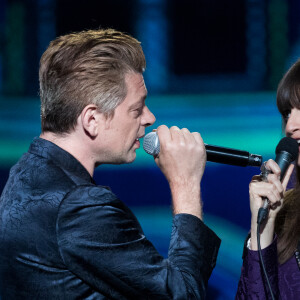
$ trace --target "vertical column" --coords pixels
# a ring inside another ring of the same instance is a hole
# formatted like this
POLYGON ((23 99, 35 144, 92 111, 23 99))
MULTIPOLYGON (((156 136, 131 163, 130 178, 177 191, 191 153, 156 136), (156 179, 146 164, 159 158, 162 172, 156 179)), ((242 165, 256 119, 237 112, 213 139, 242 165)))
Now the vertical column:
POLYGON ((26 82, 26 94, 33 96, 38 96, 39 85, 38 80, 39 61, 42 54, 46 49, 49 43, 55 36, 56 19, 55 16, 55 0, 27 0, 27 5, 26 7, 27 11, 26 34, 26 82))
POLYGON ((300 3, 298 0, 294 0, 289 3, 289 10, 288 14, 289 26, 289 31, 291 30, 292 39, 289 42, 290 46, 289 51, 289 55, 285 65, 285 69, 284 72, 286 72, 300 57, 300 24, 299 20, 300 10, 300 3))
POLYGON ((37 44, 38 42, 37 48, 37 52, 39 59, 41 56, 48 46, 50 41, 54 39, 56 35, 56 29, 55 6, 55 0, 38 0, 37 7, 38 14, 37 19, 37 44))
POLYGON ((265 1, 259 0, 248 0, 247 3, 247 20, 246 18, 247 26, 246 40, 247 42, 247 78, 253 83, 251 85, 255 88, 259 88, 263 86, 265 79, 266 72, 267 68, 266 57, 266 23, 265 10, 266 6, 265 1))
POLYGON ((2 92, 3 88, 3 61, 4 51, 3 51, 5 43, 4 38, 4 32, 5 20, 5 16, 6 2, 7 1, 3 0, 1 1, 0 2, 0 93, 2 92))
POLYGON ((268 8, 268 18, 269 48, 269 77, 268 86, 273 89, 276 89, 281 78, 284 72, 286 59, 288 55, 289 46, 288 37, 288 22, 287 18, 288 14, 288 2, 284 0, 270 0, 268 8))
POLYGON ((166 0, 138 0, 138 19, 136 23, 136 34, 138 39, 142 42, 142 46, 147 60, 147 70, 145 73, 146 84, 151 93, 155 93, 167 91, 169 78, 169 67, 168 54, 169 50, 168 29, 168 21, 166 16, 167 2, 166 0))
POLYGON ((5 44, 3 65, 4 69, 3 74, 3 90, 5 94, 14 95, 21 95, 24 91, 24 60, 25 62, 24 53, 24 23, 25 13, 24 4, 19 1, 12 1, 7 3, 5 19, 5 39, 4 46, 5 44))

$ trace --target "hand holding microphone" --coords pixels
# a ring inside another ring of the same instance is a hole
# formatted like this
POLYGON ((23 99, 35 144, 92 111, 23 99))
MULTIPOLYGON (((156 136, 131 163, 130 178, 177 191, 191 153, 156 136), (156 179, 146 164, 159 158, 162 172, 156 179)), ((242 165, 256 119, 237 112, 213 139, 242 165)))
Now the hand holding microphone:
MULTIPOLYGON (((156 158, 155 159, 160 168, 162 168, 168 180, 174 177, 180 177, 182 181, 188 176, 195 176, 197 173, 198 183, 200 182, 203 172, 198 170, 204 169, 206 161, 206 156, 203 141, 199 133, 191 133, 187 128, 180 129, 176 126, 174 126, 169 129, 164 125, 158 127, 157 132, 153 132, 158 138, 158 134, 161 139, 161 143, 158 142, 159 146, 159 153, 155 153, 156 158)), ((146 148, 148 134, 144 139, 144 149, 146 148)))
MULTIPOLYGON (((212 145, 204 144, 206 149, 207 156, 207 160, 213 162, 226 164, 240 166, 260 166, 262 163, 262 158, 260 155, 252 154, 246 151, 229 148, 221 147, 212 145)), ((158 136, 156 132, 151 132, 144 137, 144 141, 143 146, 145 151, 149 154, 155 156, 159 154, 160 150, 160 142, 158 136)))
POLYGON ((298 157, 298 144, 294 139, 285 137, 281 140, 276 148, 276 156, 275 161, 270 159, 262 167, 262 174, 259 176, 254 176, 249 186, 250 206, 252 216, 251 223, 251 250, 257 250, 258 248, 257 242, 255 238, 257 235, 257 226, 261 224, 263 220, 267 220, 261 230, 261 248, 265 248, 272 243, 274 232, 275 218, 282 205, 283 194, 285 191, 294 166, 290 164, 298 157))
MULTIPOLYGON (((157 132, 151 132, 145 136, 143 145, 144 149, 148 154, 153 155, 157 164, 165 175, 170 185, 171 191, 181 189, 181 194, 185 188, 186 199, 189 199, 189 191, 195 190, 195 194, 200 194, 200 183, 205 167, 206 159, 213 162, 221 163, 240 166, 260 166, 262 161, 262 157, 248 152, 229 148, 215 146, 204 144, 200 134, 196 132, 191 133, 186 129, 181 130, 177 127, 171 127, 170 131, 166 126, 162 125, 157 130, 157 132)), ((190 200, 190 209, 193 206, 190 200)), ((173 202, 176 197, 173 196, 173 202)), ((174 201, 183 203, 183 201, 174 201)))
POLYGON ((155 161, 165 176, 169 183, 171 191, 174 211, 175 214, 182 213, 186 213, 194 215, 201 219, 202 219, 202 209, 200 197, 200 182, 204 171, 206 160, 206 154, 203 141, 199 133, 191 133, 187 128, 181 129, 173 125, 170 129, 163 125, 158 127, 157 134, 161 140, 159 156, 155 155, 155 161))
MULTIPOLYGON (((261 172, 264 174, 254 176, 249 186, 250 205, 250 209, 252 214, 252 220, 253 228, 256 228, 257 223, 261 224, 264 219, 268 218, 269 223, 274 222, 276 216, 282 205, 283 197, 287 185, 293 170, 294 165, 290 165, 286 173, 283 181, 281 183, 280 177, 281 171, 278 165, 274 160, 271 159, 264 163, 263 168, 268 171, 261 172)), ((271 236, 273 237, 273 233, 271 236)))
MULTIPOLYGON (((289 165, 298 157, 299 147, 297 141, 289 137, 284 137, 286 138, 281 139, 277 146, 275 151, 276 155, 275 162, 276 162, 275 166, 272 162, 272 160, 268 162, 270 167, 273 168, 269 170, 277 176, 268 175, 264 180, 273 183, 274 187, 274 191, 276 191, 276 187, 280 189, 281 187, 278 181, 282 182, 284 190, 279 192, 282 194, 285 190, 292 172, 292 168, 294 168, 289 165), (280 175, 277 181, 278 174, 279 174, 280 175)), ((266 217, 268 212, 268 200, 270 201, 272 199, 267 199, 269 195, 265 195, 264 203, 262 207, 258 211, 257 223, 261 223, 266 217)), ((272 196, 271 192, 269 197, 272 196)))

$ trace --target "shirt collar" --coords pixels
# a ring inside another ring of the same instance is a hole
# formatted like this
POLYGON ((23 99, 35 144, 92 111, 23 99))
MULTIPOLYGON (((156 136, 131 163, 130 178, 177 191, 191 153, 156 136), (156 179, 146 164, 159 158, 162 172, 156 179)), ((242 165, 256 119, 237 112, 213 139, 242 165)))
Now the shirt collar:
POLYGON ((43 157, 50 160, 55 164, 69 173, 84 180, 95 184, 93 179, 88 172, 78 160, 68 152, 64 150, 55 144, 47 140, 40 138, 35 138, 31 144, 29 150, 30 153, 43 157))

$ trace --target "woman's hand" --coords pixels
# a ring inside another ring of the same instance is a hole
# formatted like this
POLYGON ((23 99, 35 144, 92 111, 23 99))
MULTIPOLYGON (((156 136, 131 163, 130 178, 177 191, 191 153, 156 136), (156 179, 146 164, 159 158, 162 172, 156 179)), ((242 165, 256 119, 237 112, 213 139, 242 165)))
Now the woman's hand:
POLYGON ((282 182, 280 182, 280 175, 281 171, 279 167, 275 161, 270 159, 265 165, 265 168, 271 172, 264 181, 261 176, 254 176, 249 186, 250 203, 251 215, 252 213, 251 222, 251 250, 257 250, 256 231, 257 233, 257 217, 259 208, 263 206, 265 199, 269 202, 269 212, 266 220, 264 224, 262 224, 261 231, 261 248, 267 247, 273 240, 275 220, 277 213, 281 209, 283 201, 283 195, 285 191, 294 167, 294 165, 290 165, 284 177, 282 182))

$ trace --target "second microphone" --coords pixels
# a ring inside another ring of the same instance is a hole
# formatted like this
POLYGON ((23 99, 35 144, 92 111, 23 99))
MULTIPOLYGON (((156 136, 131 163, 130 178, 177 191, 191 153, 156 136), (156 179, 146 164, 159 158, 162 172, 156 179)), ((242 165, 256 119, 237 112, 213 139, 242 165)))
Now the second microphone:
MULTIPOLYGON (((247 151, 239 150, 223 147, 216 146, 205 144, 206 151, 207 155, 207 161, 225 164, 239 166, 255 166, 259 167, 262 163, 262 155, 251 154, 247 151)), ((160 150, 160 145, 157 133, 155 132, 150 132, 144 137, 143 146, 144 150, 149 154, 155 156, 159 154, 160 150)))

